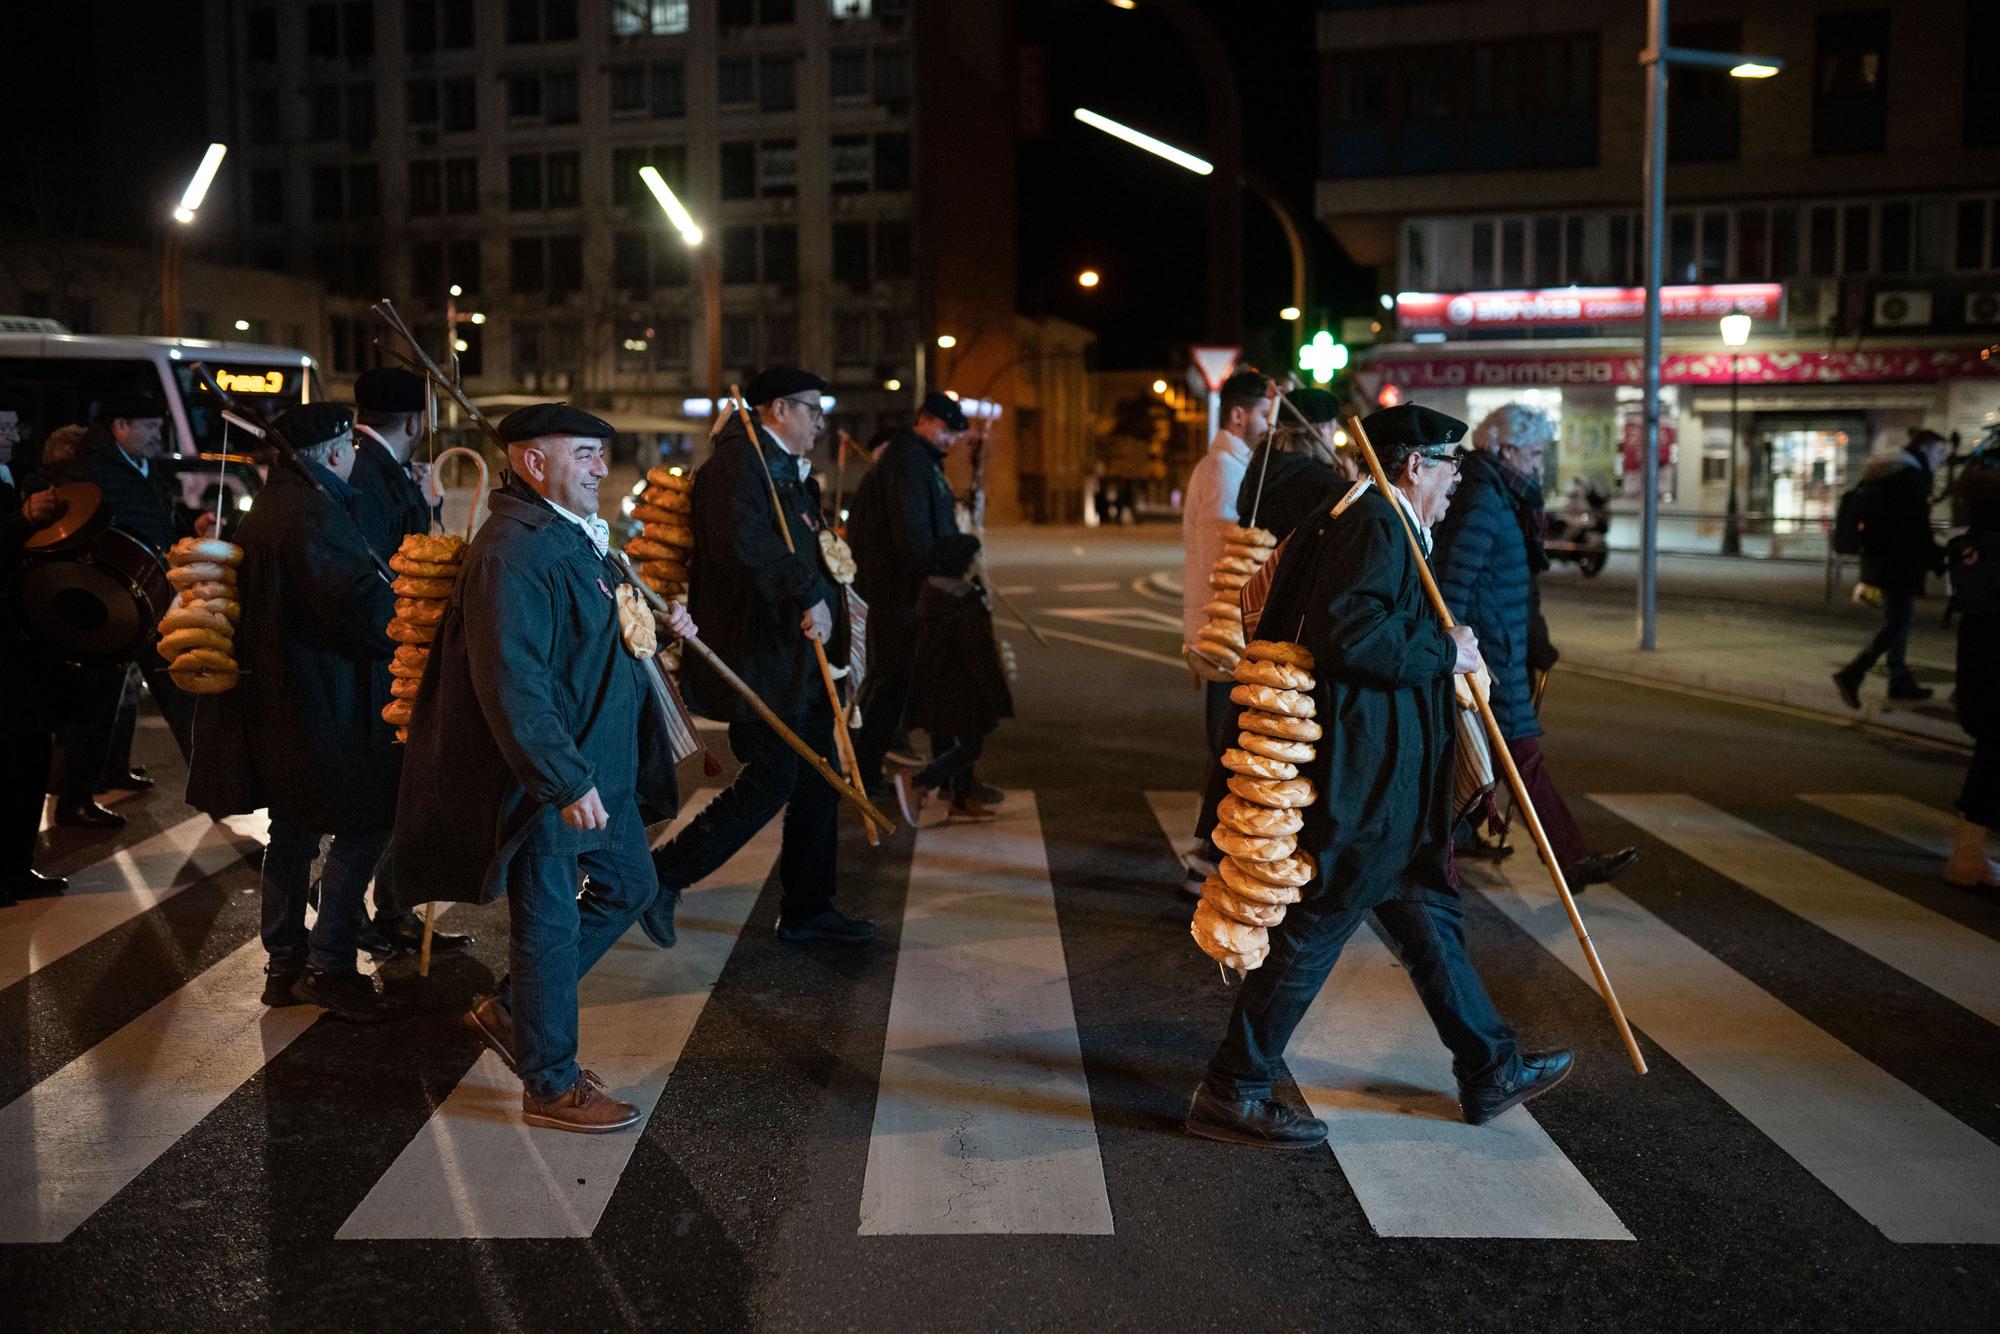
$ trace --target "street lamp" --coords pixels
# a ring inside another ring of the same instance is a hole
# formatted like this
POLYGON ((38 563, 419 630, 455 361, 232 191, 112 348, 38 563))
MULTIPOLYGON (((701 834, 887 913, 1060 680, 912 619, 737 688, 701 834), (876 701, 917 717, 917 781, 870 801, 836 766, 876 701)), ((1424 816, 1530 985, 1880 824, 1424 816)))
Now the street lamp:
MULTIPOLYGON (((168 338, 180 336, 180 292, 181 260, 179 228, 167 228, 163 239, 161 284, 163 332, 168 338)), ((171 215, 174 222, 183 227, 192 224, 216 176, 227 149, 225 144, 212 142, 208 146, 198 166, 171 215)))
POLYGON ((1101 283, 1101 276, 1095 269, 1085 269, 1077 275, 1077 284, 1081 287, 1087 289, 1094 289, 1101 283))
MULTIPOLYGON (((711 394, 719 399, 722 389, 721 275, 720 258, 714 246, 695 256, 702 278, 706 340, 706 382, 711 394)), ((640 177, 684 243, 692 251, 701 249, 704 233, 656 168, 649 163, 638 168, 640 177)))
POLYGON ((1725 70, 1740 78, 1769 78, 1784 68, 1783 60, 1773 57, 1677 48, 1668 45, 1668 0, 1649 0, 1649 45, 1638 57, 1647 70, 1646 145, 1644 200, 1646 283, 1643 362, 1644 384, 1644 427, 1642 439, 1642 509, 1640 569, 1637 591, 1638 648, 1651 652, 1656 646, 1658 536, 1658 467, 1662 326, 1660 295, 1664 264, 1664 223, 1668 74, 1671 66, 1725 70))
POLYGON ((937 348, 944 350, 949 350, 957 346, 958 341, 954 335, 946 333, 938 335, 935 340, 937 348))
POLYGON ((1279 313, 1279 318, 1288 323, 1297 321, 1302 317, 1302 310, 1297 306, 1285 306, 1279 313))
POLYGON ((1748 342, 1753 319, 1747 314, 1733 313, 1720 318, 1719 324, 1722 340, 1731 351, 1731 400, 1728 465, 1728 494, 1722 552, 1727 555, 1741 555, 1741 544, 1737 460, 1739 449, 1738 414, 1738 377, 1740 349, 1748 342))

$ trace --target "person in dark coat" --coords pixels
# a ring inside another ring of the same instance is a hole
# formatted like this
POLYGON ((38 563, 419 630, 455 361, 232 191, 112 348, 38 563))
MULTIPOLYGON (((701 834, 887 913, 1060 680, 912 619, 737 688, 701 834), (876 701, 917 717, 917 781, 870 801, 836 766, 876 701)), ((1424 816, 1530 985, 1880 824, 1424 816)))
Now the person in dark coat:
POLYGON ((349 411, 328 403, 287 409, 277 424, 298 448, 301 468, 277 466, 236 533, 244 555, 236 576, 241 613, 232 650, 243 675, 232 691, 199 699, 187 800, 216 819, 269 807, 271 831, 262 866, 262 937, 267 953, 265 1004, 314 1003, 349 1021, 373 1022, 393 1012, 377 980, 356 970, 356 939, 366 920, 365 895, 390 838, 401 758, 380 712, 390 698, 388 662, 396 646, 385 633, 396 603, 352 518, 360 502, 349 482, 355 459, 349 411), (309 934, 305 922, 313 864, 329 835, 316 920, 309 934))
POLYGON ((1335 493, 1359 478, 1350 454, 1344 458, 1335 444, 1339 405, 1334 396, 1324 390, 1305 388, 1291 392, 1273 411, 1274 421, 1264 441, 1254 448, 1235 504, 1242 525, 1250 526, 1254 513, 1256 526, 1274 534, 1282 542, 1305 520, 1338 498, 1335 493))
POLYGON ((1982 451, 1960 475, 1954 489, 1966 506, 1967 531, 1951 540, 1946 554, 1958 619, 1955 703, 1960 724, 1974 740, 1973 753, 1957 803, 1960 820, 1943 878, 1963 888, 2000 889, 2000 867, 1985 849, 1989 833, 2000 828, 2000 688, 1996 688, 1996 664, 2000 664, 2000 455, 1982 451))
MULTIPOLYGON (((836 755, 833 712, 810 640, 833 637, 841 592, 822 566, 817 533, 823 522, 816 498, 802 482, 800 466, 823 423, 824 380, 804 370, 772 367, 752 378, 743 393, 757 423, 755 440, 734 411, 715 439, 713 454, 695 473, 692 495, 691 609, 708 645, 778 717, 823 758, 836 755), (773 489, 792 545, 790 549, 774 512, 773 489)), ((740 767, 732 783, 653 856, 662 889, 640 923, 654 943, 669 948, 675 941, 673 915, 682 892, 718 869, 772 819, 784 811, 779 867, 781 898, 777 935, 787 942, 864 943, 876 934, 872 922, 846 916, 833 906, 837 881, 839 796, 698 657, 685 660, 684 677, 694 708, 728 724, 728 743, 740 767)))
POLYGON ((1877 660, 1886 656, 1889 674, 1888 699, 1916 703, 1931 698, 1934 691, 1918 683, 1906 660, 1916 604, 1929 574, 1944 571, 1943 555, 1931 528, 1931 491, 1934 476, 1948 455, 1949 443, 1935 431, 1916 429, 1903 449, 1873 456, 1864 464, 1862 483, 1866 497, 1859 579, 1881 592, 1882 626, 1857 656, 1832 677, 1838 691, 1849 708, 1860 709, 1859 688, 1877 660))
POLYGON ((905 816, 914 827, 932 793, 945 792, 949 803, 948 819, 980 823, 998 818, 974 790, 973 770, 987 739, 1002 720, 1013 717, 1013 705, 984 593, 972 570, 980 548, 977 537, 958 533, 939 542, 935 569, 919 595, 916 643, 906 717, 933 737, 933 758, 921 771, 897 770, 894 785, 905 816))
MULTIPOLYGON (((30 635, 21 617, 9 616, 0 622, 0 742, 7 754, 0 766, 0 907, 11 906, 20 898, 60 894, 67 889, 66 879, 37 872, 33 866, 52 758, 59 670, 50 653, 30 635)), ((11 598, 25 543, 32 532, 58 517, 60 506, 50 489, 13 474, 14 459, 21 432, 20 405, 0 398, 0 604, 11 598)))
POLYGON ((926 579, 935 569, 940 542, 959 533, 953 493, 943 471, 946 458, 970 425, 959 403, 941 392, 925 397, 911 428, 896 433, 860 484, 851 503, 848 537, 857 567, 855 590, 868 602, 870 662, 861 700, 863 726, 854 743, 863 784, 876 793, 883 790, 883 760, 905 729, 905 707, 910 686, 917 627, 917 603, 926 579))
POLYGON ((1539 740, 1543 731, 1534 706, 1529 660, 1535 604, 1533 588, 1537 565, 1547 565, 1542 552, 1543 509, 1537 484, 1547 435, 1535 428, 1547 418, 1503 409, 1489 416, 1475 437, 1478 447, 1462 457, 1459 484, 1436 534, 1433 561, 1439 589, 1457 621, 1475 631, 1493 684, 1489 696, 1495 716, 1571 890, 1612 880, 1639 858, 1635 847, 1606 854, 1589 851, 1580 827, 1549 776, 1539 740))
POLYGON ((1446 415, 1408 403, 1372 414, 1365 424, 1392 485, 1390 497, 1362 483, 1336 507, 1297 531, 1282 557, 1258 626, 1258 637, 1300 643, 1314 655, 1316 717, 1328 721, 1314 760, 1299 767, 1319 796, 1306 810, 1298 848, 1317 863, 1317 874, 1269 937, 1269 956, 1242 983, 1225 1035, 1190 1106, 1186 1128, 1203 1137, 1270 1148, 1302 1148, 1324 1141, 1325 1125, 1271 1096, 1286 1043, 1318 992, 1347 939, 1373 914, 1392 940, 1454 1063, 1464 1117, 1476 1125, 1554 1086, 1570 1068, 1569 1052, 1526 1053, 1495 1009, 1465 954, 1461 903, 1450 862, 1455 728, 1454 674, 1477 670, 1479 641, 1467 627, 1446 630, 1428 604, 1405 522, 1427 543, 1429 527, 1443 516, 1456 470, 1454 447, 1467 428, 1446 415))
MULTIPOLYGON (((610 424, 564 403, 521 407, 500 422, 511 471, 465 552, 458 587, 441 621, 412 710, 390 867, 395 883, 433 899, 478 902, 509 896, 510 972, 464 1019, 523 1080, 523 1120, 533 1125, 585 1133, 621 1129, 638 1121, 640 1109, 611 1095, 578 1062, 578 983, 627 929, 658 889, 647 846, 647 825, 671 817, 679 804, 665 714, 641 660, 629 651, 621 634, 616 589, 630 574, 609 548, 609 529, 597 512, 610 424)), ((676 605, 668 620, 674 633, 693 635, 696 627, 676 605)))

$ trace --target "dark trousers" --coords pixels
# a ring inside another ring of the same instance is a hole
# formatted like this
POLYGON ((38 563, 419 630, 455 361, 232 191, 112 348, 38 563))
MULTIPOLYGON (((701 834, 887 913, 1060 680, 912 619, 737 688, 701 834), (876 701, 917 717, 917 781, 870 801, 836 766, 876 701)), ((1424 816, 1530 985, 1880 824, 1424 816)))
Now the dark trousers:
POLYGON ((1907 652, 1916 609, 1916 589, 1895 590, 1885 589, 1881 627, 1862 650, 1844 669, 1846 675, 1858 679, 1864 676, 1880 658, 1886 657, 1892 689, 1914 684, 1915 679, 1907 664, 1907 652))
POLYGON ((48 730, 0 738, 8 754, 0 768, 0 890, 25 879, 36 850, 53 752, 51 736, 48 730))
MULTIPOLYGON (((1205 1083, 1216 1096, 1232 1101, 1269 1098, 1288 1040, 1314 1001, 1345 944, 1370 914, 1367 908, 1311 913, 1306 905, 1296 905, 1272 932, 1269 957, 1241 985, 1223 1042, 1209 1064, 1205 1083)), ((1497 1012, 1465 953, 1462 912, 1455 904, 1394 900, 1372 910, 1410 977, 1440 1037, 1453 1056, 1453 1072, 1462 1085, 1512 1076, 1520 1058, 1514 1033, 1497 1012)))
MULTIPOLYGON (((2000 829, 2000 736, 1975 737, 1972 757, 1957 804, 1957 809, 1967 819, 1991 829, 2000 829)), ((1961 688, 1980 688, 1962 684, 1961 688)))
MULTIPOLYGON (((149 643, 142 651, 136 664, 145 681, 147 690, 166 723, 184 759, 190 755, 192 743, 192 730, 195 708, 195 697, 182 690, 172 682, 167 666, 149 643)), ((121 775, 129 768, 130 742, 128 737, 124 753, 125 765, 115 771, 121 775)), ((115 751, 112 758, 115 763, 119 756, 115 751)))
MULTIPOLYGON (((62 803, 84 800, 105 789, 105 780, 112 767, 112 750, 121 729, 129 676, 136 680, 130 663, 89 664, 68 668, 62 685, 71 705, 54 735, 55 753, 48 788, 62 803)), ((131 729, 124 729, 128 769, 131 729)))
POLYGON ((578 853, 518 852, 509 868, 510 970, 498 987, 499 1000, 513 1017, 519 1075, 530 1095, 548 1101, 570 1090, 580 1078, 578 981, 598 962, 652 900, 658 888, 641 815, 631 803, 612 815, 610 847, 578 853), (584 876, 589 877, 589 891, 580 893, 584 876))
POLYGON ((356 965, 356 942, 366 920, 365 894, 390 840, 390 831, 333 835, 321 874, 317 917, 308 934, 305 918, 313 861, 318 857, 323 833, 274 813, 262 867, 262 942, 272 959, 297 959, 302 953, 313 967, 331 972, 352 971, 356 965))
POLYGON ((933 738, 933 759, 915 778, 918 785, 934 790, 946 791, 953 802, 962 802, 970 796, 975 786, 973 769, 983 750, 985 734, 933 738))
POLYGON ((1586 855, 1587 849, 1582 832, 1573 815, 1549 777, 1538 737, 1511 739, 1507 744, 1531 801, 1561 867, 1567 868, 1586 855))
MULTIPOLYGON (((741 766, 735 780, 679 833, 652 855, 661 891, 681 891, 713 873, 782 810, 784 818, 779 864, 782 920, 807 921, 830 907, 835 891, 838 851, 837 820, 840 797, 761 720, 753 716, 730 723, 729 747, 741 766)), ((831 704, 817 691, 800 719, 788 720, 794 731, 824 759, 834 754, 831 704)))
POLYGON ((1237 720, 1241 708, 1228 698, 1234 686, 1232 682, 1206 682, 1205 687, 1205 721, 1208 761, 1203 794, 1194 833, 1200 844, 1197 853, 1211 862, 1219 862, 1221 854, 1211 838, 1218 821, 1216 813, 1220 801, 1227 793, 1228 772, 1220 763, 1222 752, 1233 746, 1239 731, 1237 720))
POLYGON ((872 634, 869 641, 871 658, 859 700, 863 725, 854 739, 859 776, 864 786, 876 786, 882 781, 884 756, 900 740, 907 741, 902 722, 912 679, 913 641, 899 657, 889 653, 889 645, 876 643, 872 634))

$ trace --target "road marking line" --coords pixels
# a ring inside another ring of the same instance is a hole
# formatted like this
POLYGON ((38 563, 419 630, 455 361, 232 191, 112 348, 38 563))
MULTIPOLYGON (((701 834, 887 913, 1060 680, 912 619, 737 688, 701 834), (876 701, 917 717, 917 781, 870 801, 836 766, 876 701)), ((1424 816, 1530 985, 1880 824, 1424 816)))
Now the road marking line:
POLYGON ((1901 795, 1862 793, 1830 793, 1826 794, 1801 794, 1801 799, 1846 819, 1890 836, 1941 858, 1951 854, 1958 819, 1956 815, 1901 795))
POLYGON ((1047 615, 1095 624, 1170 634, 1178 643, 1184 631, 1183 618, 1153 608, 1128 606, 1111 608, 1080 608, 1048 609, 1047 615))
POLYGON ((2000 943, 1750 824, 1685 794, 1594 794, 1597 803, 1705 865, 1993 1023, 2000 1023, 2000 943))
POLYGON ((1372 929, 1357 931, 1290 1043, 1285 1061, 1313 1113, 1326 1121, 1334 1154, 1377 1234, 1386 1237, 1634 1240, 1633 1235, 1525 1107, 1516 1107, 1482 1128, 1462 1122, 1449 1059, 1400 962, 1372 929))
POLYGON ((26 900, 0 911, 0 988, 10 986, 69 953, 241 860, 245 837, 262 843, 268 836, 268 820, 262 815, 232 817, 225 826, 203 815, 186 819, 128 848, 123 848, 70 875, 70 889, 62 896, 26 900))
MULTIPOLYGON (((1892 1242, 2000 1244, 2000 1148, 1828 1034, 1614 889, 1600 885, 1588 897, 1593 939, 1635 1025, 1892 1242)), ((1468 867, 1462 872, 1507 916, 1588 984, 1590 980, 1563 910, 1546 891, 1526 894, 1505 871, 1468 867)))
MULTIPOLYGON (((484 1053, 336 1233, 342 1240, 546 1237, 589 1237, 597 1225, 776 860, 782 825, 774 819, 710 878, 686 892, 676 919, 678 942, 671 951, 659 951, 635 926, 586 977, 581 986, 580 1054, 616 1096, 641 1107, 641 1122, 630 1130, 595 1136, 530 1127, 520 1120, 521 1083, 491 1051, 484 1053)), ((710 788, 688 803, 675 825, 683 825, 717 794, 710 788)))
POLYGON ((1032 792, 1012 791, 996 823, 935 826, 917 832, 859 1217, 861 1235, 1024 1234, 1112 1234, 1114 1230, 1043 839, 1032 792))
POLYGON ((1057 591, 1063 593, 1093 593, 1117 591, 1121 586, 1117 581, 1089 582, 1057 585, 1057 591))
MULTIPOLYGON (((1050 627, 1039 627, 1041 634, 1048 638, 1062 640, 1163 665, 1185 672, 1186 664, 1182 659, 1151 652, 1050 627)), ((1027 625, 1013 619, 995 617, 995 625, 1007 628, 1027 630, 1027 625)))
POLYGON ((0 1243, 60 1242, 141 1173, 316 1021, 324 1011, 311 1005, 272 1009, 260 1002, 265 951, 254 938, 0 1111, 0 1243))

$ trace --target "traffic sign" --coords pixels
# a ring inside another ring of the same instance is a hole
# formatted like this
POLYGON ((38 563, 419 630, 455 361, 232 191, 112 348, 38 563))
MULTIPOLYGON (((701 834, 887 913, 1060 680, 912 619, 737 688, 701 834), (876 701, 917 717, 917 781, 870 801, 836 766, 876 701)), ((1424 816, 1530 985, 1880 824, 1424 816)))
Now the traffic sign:
POLYGON ((1217 393, 1240 358, 1242 348, 1234 346, 1196 346, 1191 349, 1191 355, 1205 382, 1210 393, 1217 393))

